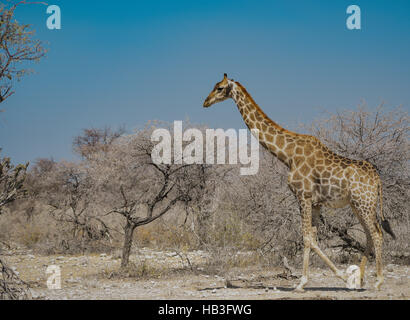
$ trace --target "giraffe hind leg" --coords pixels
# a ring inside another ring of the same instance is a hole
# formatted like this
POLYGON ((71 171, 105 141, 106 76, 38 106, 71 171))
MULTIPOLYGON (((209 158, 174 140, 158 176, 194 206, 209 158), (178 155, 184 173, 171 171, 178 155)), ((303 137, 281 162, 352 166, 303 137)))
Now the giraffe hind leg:
POLYGON ((382 247, 383 237, 381 229, 377 221, 373 224, 374 228, 372 234, 372 239, 374 246, 376 258, 376 269, 377 277, 375 285, 375 288, 379 291, 381 286, 384 281, 383 271, 382 252, 382 247))
POLYGON ((366 233, 366 247, 360 263, 360 286, 363 287, 364 283, 364 279, 366 266, 368 259, 369 259, 372 246, 372 240, 370 234, 370 233, 367 229, 367 227, 365 227, 366 233))
POLYGON ((384 280, 383 274, 382 253, 382 232, 378 223, 376 219, 375 210, 376 208, 361 207, 357 204, 352 204, 352 209, 359 219, 365 231, 367 240, 366 248, 360 264, 360 275, 361 283, 363 284, 366 263, 367 263, 372 248, 374 248, 376 259, 376 270, 377 278, 375 287, 378 291, 384 280))
POLYGON ((360 264, 360 287, 363 287, 364 283, 364 280, 366 265, 370 257, 370 255, 373 245, 371 236, 370 231, 365 221, 360 213, 360 209, 356 209, 354 205, 352 204, 351 203, 351 208, 353 212, 357 217, 363 228, 366 235, 366 247, 363 253, 360 264))
POLYGON ((308 281, 308 277, 309 259, 311 247, 311 240, 312 234, 311 236, 312 210, 311 199, 301 199, 299 202, 302 219, 302 227, 304 248, 303 253, 303 267, 302 276, 299 283, 295 289, 295 291, 300 292, 304 292, 304 287, 308 281))

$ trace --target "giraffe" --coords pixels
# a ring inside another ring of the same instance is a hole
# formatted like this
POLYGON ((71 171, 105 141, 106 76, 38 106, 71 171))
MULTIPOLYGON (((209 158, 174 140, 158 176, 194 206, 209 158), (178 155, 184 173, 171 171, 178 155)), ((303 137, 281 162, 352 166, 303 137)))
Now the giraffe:
POLYGON ((360 263, 360 284, 363 285, 366 264, 373 246, 375 251, 377 276, 375 286, 378 291, 383 282, 382 249, 383 234, 376 216, 377 199, 380 198, 380 209, 381 225, 385 231, 395 238, 388 221, 384 217, 382 211, 382 186, 380 178, 374 166, 365 161, 353 160, 336 154, 328 148, 317 138, 313 136, 292 132, 283 128, 269 118, 255 102, 251 96, 240 83, 230 79, 224 74, 223 80, 217 83, 202 105, 206 108, 232 97, 248 128, 258 130, 259 143, 289 168, 288 179, 288 186, 297 198, 301 214, 303 239, 304 248, 303 253, 303 270, 300 282, 296 287, 296 291, 303 292, 308 280, 308 274, 309 258, 311 249, 322 258, 338 278, 346 282, 347 278, 346 274, 337 268, 318 246, 317 239, 317 224, 322 206, 333 208, 340 208, 350 205, 365 231, 367 244, 360 263))

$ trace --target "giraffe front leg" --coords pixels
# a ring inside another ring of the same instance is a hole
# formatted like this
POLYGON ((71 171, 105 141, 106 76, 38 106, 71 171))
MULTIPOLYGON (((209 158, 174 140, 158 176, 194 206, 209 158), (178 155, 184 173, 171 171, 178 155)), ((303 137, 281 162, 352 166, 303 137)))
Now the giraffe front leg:
POLYGON ((309 262, 310 248, 310 244, 306 244, 305 240, 304 241, 305 245, 304 243, 303 263, 303 271, 302 276, 300 282, 295 289, 295 291, 300 292, 304 292, 304 286, 307 284, 308 280, 308 270, 309 262))
POLYGON ((304 292, 304 287, 308 281, 308 275, 309 259, 311 247, 312 239, 312 232, 311 223, 312 217, 311 212, 312 208, 310 199, 300 200, 300 207, 302 218, 302 226, 304 247, 303 256, 303 267, 302 276, 299 283, 295 289, 295 291, 300 292, 304 292))
POLYGON ((346 284, 347 281, 347 275, 342 271, 338 269, 337 268, 332 262, 321 250, 318 246, 316 242, 313 242, 312 244, 312 248, 322 259, 330 268, 338 278, 342 279, 346 284))

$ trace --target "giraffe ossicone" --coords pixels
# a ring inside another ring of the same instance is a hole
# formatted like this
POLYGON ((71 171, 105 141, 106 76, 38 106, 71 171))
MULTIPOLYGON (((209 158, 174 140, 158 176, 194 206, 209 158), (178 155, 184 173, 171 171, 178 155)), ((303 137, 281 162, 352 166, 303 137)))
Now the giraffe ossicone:
POLYGON ((375 286, 378 290, 383 282, 382 249, 383 235, 376 214, 377 200, 380 199, 380 215, 382 228, 394 238, 394 234, 382 212, 382 187, 380 178, 374 166, 365 161, 348 159, 333 152, 314 136, 296 133, 285 129, 270 119, 255 102, 251 96, 240 83, 229 79, 225 73, 223 80, 217 83, 202 105, 206 108, 230 98, 234 100, 248 128, 259 130, 258 142, 289 168, 288 185, 298 200, 302 218, 302 226, 304 247, 303 256, 303 271, 301 280, 296 290, 301 292, 308 281, 308 275, 309 257, 311 249, 323 259, 336 275, 346 283, 348 279, 347 274, 337 268, 318 246, 316 239, 317 226, 312 226, 312 221, 318 221, 321 207, 339 208, 350 205, 364 229, 367 239, 367 245, 359 267, 360 275, 360 282, 363 283, 365 268, 373 244, 375 252, 377 277, 375 286))

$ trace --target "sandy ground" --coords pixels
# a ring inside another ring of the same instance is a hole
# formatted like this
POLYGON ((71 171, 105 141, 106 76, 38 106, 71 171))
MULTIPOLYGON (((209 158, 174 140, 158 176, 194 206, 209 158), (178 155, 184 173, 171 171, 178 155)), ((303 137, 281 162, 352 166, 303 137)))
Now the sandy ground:
MULTIPOLYGON (((148 249, 143 249, 131 257, 131 261, 142 258, 152 268, 151 275, 142 278, 128 277, 120 277, 115 273, 120 264, 120 259, 107 255, 51 256, 38 256, 22 250, 6 253, 5 259, 14 269, 24 281, 29 282, 34 299, 132 299, 185 299, 190 300, 221 299, 248 300, 266 299, 410 299, 410 270, 408 266, 392 265, 385 266, 385 282, 380 291, 374 291, 375 274, 374 263, 368 267, 366 273, 366 282, 363 289, 357 290, 346 289, 344 283, 333 275, 329 269, 310 268, 310 280, 303 294, 292 291, 302 273, 297 269, 293 277, 285 277, 283 268, 263 269, 257 267, 236 269, 225 277, 206 274, 200 268, 194 271, 187 271, 187 264, 173 252, 155 251, 148 249), (50 265, 57 265, 61 271, 61 289, 47 289, 47 280, 50 275, 45 272, 50 265)), ((196 251, 188 254, 190 261, 193 265, 204 259, 204 252, 196 251)), ((343 270, 348 266, 338 266, 343 270)))

